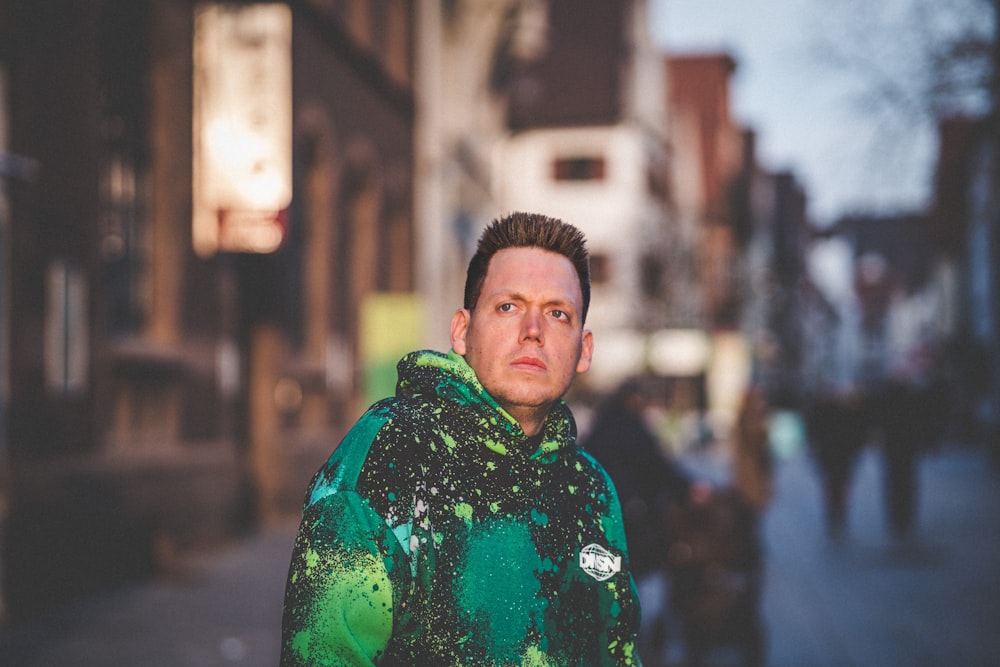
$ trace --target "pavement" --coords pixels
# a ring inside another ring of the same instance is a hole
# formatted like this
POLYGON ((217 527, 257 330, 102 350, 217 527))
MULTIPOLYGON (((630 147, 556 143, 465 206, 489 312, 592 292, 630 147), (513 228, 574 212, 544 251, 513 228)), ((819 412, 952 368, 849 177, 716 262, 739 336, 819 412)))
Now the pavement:
POLYGON ((841 542, 832 542, 826 537, 816 476, 807 458, 800 455, 782 465, 777 478, 778 496, 764 524, 767 551, 766 582, 762 609, 770 637, 770 666, 775 667, 939 667, 983 667, 1000 665, 1000 477, 983 449, 947 448, 924 456, 920 468, 918 518, 915 533, 904 541, 893 540, 887 528, 882 507, 881 460, 877 450, 868 450, 860 463, 852 487, 849 530, 841 542))
MULTIPOLYGON (((801 452, 791 454, 776 470, 777 495, 762 525, 766 546, 765 587, 760 611, 767 628, 769 667, 971 667, 1000 665, 1000 480, 981 449, 950 447, 926 457, 921 464, 921 495, 918 532, 906 542, 892 541, 884 527, 881 508, 880 461, 876 449, 865 454, 855 478, 848 532, 840 542, 830 542, 824 531, 817 480, 808 458, 801 452)), ((247 540, 184 560, 184 565, 157 579, 75 600, 30 621, 0 627, 0 665, 12 667, 129 667, 276 666, 278 658, 282 593, 295 525, 270 526, 247 540)), ((734 664, 735 656, 721 652, 712 658, 712 666, 734 664)))

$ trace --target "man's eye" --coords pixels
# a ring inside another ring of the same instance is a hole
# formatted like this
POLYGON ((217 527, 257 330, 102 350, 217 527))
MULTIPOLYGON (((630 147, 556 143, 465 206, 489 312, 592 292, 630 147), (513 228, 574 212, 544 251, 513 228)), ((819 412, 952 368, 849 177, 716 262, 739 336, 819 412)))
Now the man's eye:
POLYGON ((509 312, 513 310, 515 304, 509 303, 503 303, 497 308, 501 312, 509 312))
POLYGON ((569 315, 564 311, 558 309, 554 309, 556 310, 551 311, 551 315, 557 319, 565 320, 569 318, 569 315))

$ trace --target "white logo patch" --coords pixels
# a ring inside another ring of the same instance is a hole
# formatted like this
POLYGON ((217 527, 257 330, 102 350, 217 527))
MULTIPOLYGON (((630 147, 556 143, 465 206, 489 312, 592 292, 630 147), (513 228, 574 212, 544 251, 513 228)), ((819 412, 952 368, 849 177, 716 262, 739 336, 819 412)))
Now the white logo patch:
POLYGON ((621 571, 621 557, 614 555, 599 545, 593 543, 586 546, 580 551, 579 562, 581 569, 598 581, 603 581, 621 571))

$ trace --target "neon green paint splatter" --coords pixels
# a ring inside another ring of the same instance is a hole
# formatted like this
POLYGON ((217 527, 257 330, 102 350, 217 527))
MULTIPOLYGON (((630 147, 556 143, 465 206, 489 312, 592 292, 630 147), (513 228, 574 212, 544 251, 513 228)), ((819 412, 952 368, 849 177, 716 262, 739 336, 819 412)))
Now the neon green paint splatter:
POLYGON ((538 647, 532 646, 525 651, 522 667, 550 667, 553 665, 543 651, 538 647))
POLYGON ((348 626, 356 626, 362 619, 367 631, 354 635, 365 655, 372 655, 383 649, 392 632, 392 587, 380 560, 371 554, 362 554, 344 562, 326 561, 332 574, 324 581, 325 585, 319 590, 315 604, 318 609, 339 609, 342 613, 313 615, 306 626, 294 636, 292 647, 307 664, 315 642, 324 642, 325 638, 345 635, 348 626))
POLYGON ((473 512, 473 507, 467 503, 457 503, 455 507, 455 515, 460 518, 464 519, 467 523, 471 523, 473 512))
POLYGON ((305 631, 296 632, 291 645, 293 650, 307 662, 310 657, 310 651, 311 633, 305 631))

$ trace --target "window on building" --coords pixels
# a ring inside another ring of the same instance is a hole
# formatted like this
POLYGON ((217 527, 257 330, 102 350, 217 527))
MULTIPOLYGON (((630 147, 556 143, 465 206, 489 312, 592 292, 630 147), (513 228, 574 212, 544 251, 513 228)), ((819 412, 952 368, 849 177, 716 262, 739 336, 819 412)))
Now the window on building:
POLYGON ((599 253, 593 253, 590 258, 591 283, 597 285, 606 283, 610 281, 610 272, 611 270, 609 257, 605 254, 599 253))
POLYGON ((665 202, 670 200, 669 171, 665 161, 653 158, 648 162, 646 173, 648 191, 654 198, 665 202))
POLYGON ((146 143, 148 109, 146 71, 148 60, 145 28, 147 19, 145 5, 127 0, 117 0, 107 4, 101 18, 100 88, 102 105, 100 123, 101 151, 100 178, 100 248, 103 261, 109 328, 113 334, 135 333, 146 323, 151 299, 150 268, 150 240, 143 194, 145 175, 148 168, 148 151, 146 143))
POLYGON ((640 265, 640 273, 641 287, 643 295, 648 298, 655 298, 659 295, 663 274, 663 267, 661 261, 653 255, 647 255, 642 258, 640 265))
POLYGON ((45 336, 44 340, 46 385, 51 393, 62 396, 80 392, 85 388, 89 369, 89 341, 87 324, 88 312, 87 286, 84 272, 78 267, 71 265, 63 260, 53 260, 46 269, 46 281, 45 336))
POLYGON ((358 43, 368 49, 372 48, 373 38, 373 20, 371 3, 367 0, 349 0, 346 10, 347 12, 346 19, 352 35, 358 43))
POLYGON ((556 181, 583 181, 604 180, 606 172, 605 159, 601 157, 585 156, 557 158, 553 164, 553 176, 556 181))
POLYGON ((410 14, 413 10, 404 3, 392 2, 385 7, 385 36, 383 49, 387 71, 394 80, 406 84, 410 83, 410 63, 412 59, 410 31, 410 14))

